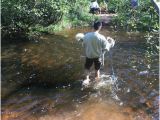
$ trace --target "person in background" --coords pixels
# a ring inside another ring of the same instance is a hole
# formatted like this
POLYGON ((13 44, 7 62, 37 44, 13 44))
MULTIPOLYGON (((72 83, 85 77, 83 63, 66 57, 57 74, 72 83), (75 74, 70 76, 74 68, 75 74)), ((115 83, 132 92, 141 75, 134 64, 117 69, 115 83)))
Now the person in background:
POLYGON ((137 8, 138 4, 138 0, 131 0, 131 6, 133 9, 137 8))
POLYGON ((100 76, 100 68, 102 63, 102 59, 101 59, 103 54, 108 50, 109 51, 111 47, 111 45, 113 45, 112 47, 115 45, 111 44, 115 42, 114 41, 112 38, 108 37, 107 36, 107 40, 102 34, 99 33, 102 27, 102 22, 98 22, 100 21, 94 23, 94 31, 86 33, 83 38, 83 42, 85 53, 86 59, 85 64, 85 68, 86 80, 89 80, 90 69, 94 62, 95 72, 95 79, 98 80, 99 80, 100 76))
POLYGON ((90 13, 94 14, 98 12, 99 14, 100 12, 100 8, 98 2, 97 4, 97 0, 93 0, 95 1, 91 2, 90 7, 90 13))

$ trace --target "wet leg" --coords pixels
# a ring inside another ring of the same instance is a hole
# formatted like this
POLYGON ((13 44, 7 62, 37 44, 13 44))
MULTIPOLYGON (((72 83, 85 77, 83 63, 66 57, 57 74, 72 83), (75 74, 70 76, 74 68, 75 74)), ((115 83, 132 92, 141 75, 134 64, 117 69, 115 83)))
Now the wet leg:
POLYGON ((98 82, 100 79, 100 70, 95 70, 95 78, 98 82))

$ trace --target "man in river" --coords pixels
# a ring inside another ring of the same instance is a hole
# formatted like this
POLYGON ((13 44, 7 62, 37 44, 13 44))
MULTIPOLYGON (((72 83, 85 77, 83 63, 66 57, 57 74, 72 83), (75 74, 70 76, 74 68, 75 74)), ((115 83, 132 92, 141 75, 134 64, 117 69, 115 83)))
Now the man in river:
POLYGON ((108 37, 107 36, 107 40, 102 34, 99 33, 102 27, 102 23, 100 22, 95 22, 94 25, 94 30, 93 32, 89 32, 84 35, 83 39, 83 43, 85 51, 86 58, 85 65, 86 80, 89 80, 89 71, 91 67, 93 64, 94 62, 95 72, 95 79, 98 80, 99 80, 100 76, 100 69, 102 62, 102 55, 104 55, 104 54, 108 49, 108 52, 110 48, 114 46, 114 40, 112 38, 108 37))

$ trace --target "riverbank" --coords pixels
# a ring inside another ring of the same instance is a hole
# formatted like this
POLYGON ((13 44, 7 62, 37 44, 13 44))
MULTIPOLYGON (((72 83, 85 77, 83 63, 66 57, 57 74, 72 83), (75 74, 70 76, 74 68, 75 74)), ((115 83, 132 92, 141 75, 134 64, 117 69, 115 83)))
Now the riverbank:
POLYGON ((117 14, 98 14, 97 17, 98 15, 99 19, 103 24, 103 25, 107 25, 110 26, 112 24, 110 24, 112 20, 113 17, 117 16, 117 14))
POLYGON ((94 22, 97 21, 101 21, 103 24, 103 26, 107 26, 111 27, 112 23, 111 25, 112 19, 116 16, 118 15, 116 14, 96 14, 92 15, 94 14, 89 14, 89 16, 85 16, 88 18, 85 18, 86 20, 77 19, 72 21, 70 20, 68 20, 65 18, 60 22, 56 25, 53 26, 53 25, 46 27, 46 28, 41 26, 37 27, 37 30, 40 32, 45 33, 49 33, 54 34, 52 33, 63 31, 65 29, 83 28, 84 26, 84 28, 87 27, 92 27, 94 22))

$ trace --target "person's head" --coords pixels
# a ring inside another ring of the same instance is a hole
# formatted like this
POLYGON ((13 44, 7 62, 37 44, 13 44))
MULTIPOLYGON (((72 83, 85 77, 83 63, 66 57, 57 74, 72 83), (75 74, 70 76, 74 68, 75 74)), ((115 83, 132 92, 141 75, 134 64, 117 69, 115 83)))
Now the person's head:
POLYGON ((102 22, 100 22, 98 21, 94 23, 94 30, 99 31, 102 27, 102 22))

